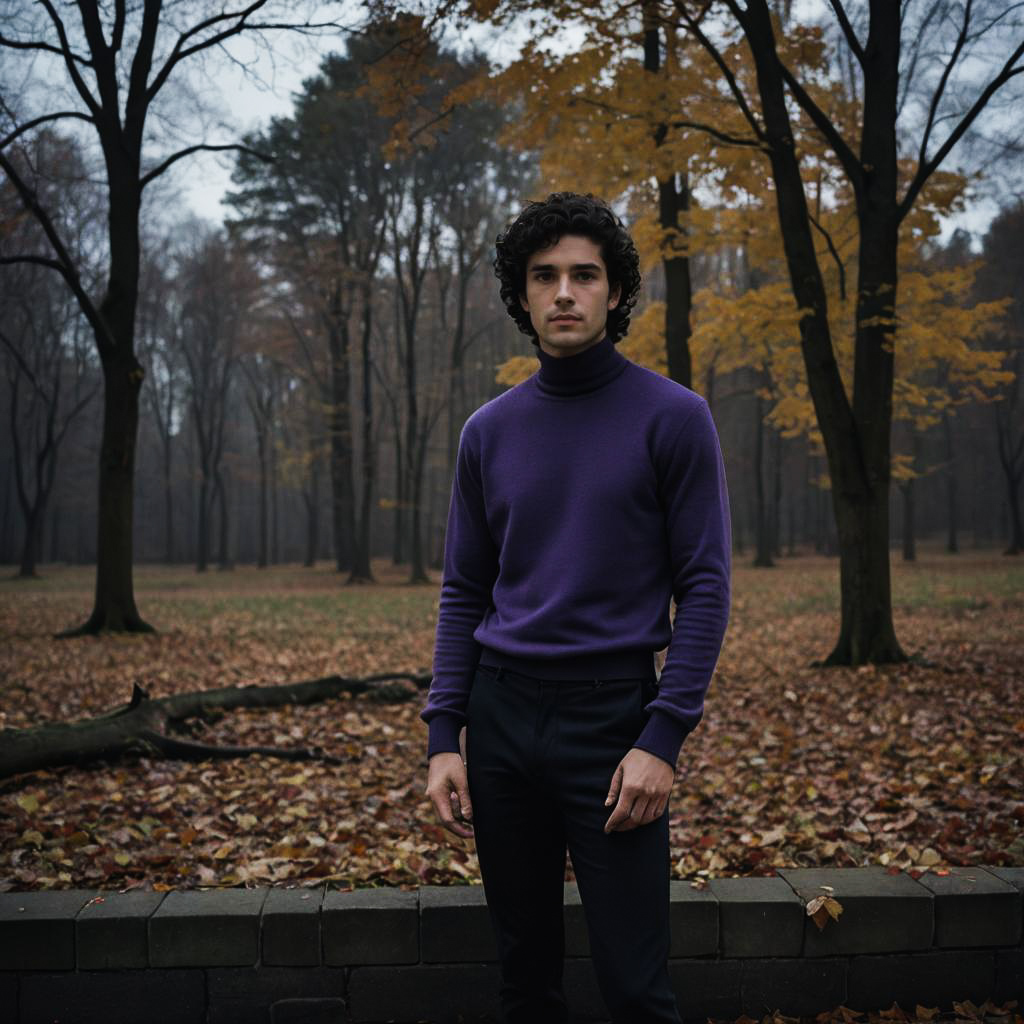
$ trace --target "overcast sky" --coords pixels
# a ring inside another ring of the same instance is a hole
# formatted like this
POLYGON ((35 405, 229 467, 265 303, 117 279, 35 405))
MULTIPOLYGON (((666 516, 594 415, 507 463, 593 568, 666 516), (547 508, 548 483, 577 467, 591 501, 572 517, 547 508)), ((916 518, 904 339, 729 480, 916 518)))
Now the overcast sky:
MULTIPOLYGON (((272 116, 286 116, 292 113, 294 96, 305 79, 316 74, 321 57, 328 52, 344 50, 344 38, 336 35, 329 39, 283 41, 279 35, 276 55, 272 61, 265 53, 236 48, 232 55, 249 64, 250 74, 243 74, 237 65, 222 59, 208 62, 206 73, 217 95, 206 94, 203 101, 218 111, 217 126, 207 131, 206 142, 233 142, 244 133, 265 127, 272 116)), ((228 155, 199 154, 182 161, 175 170, 174 180, 183 201, 200 217, 219 223, 226 213, 220 199, 231 186, 230 176, 234 156, 228 155)), ((514 58, 525 34, 521 32, 497 36, 485 26, 459 36, 458 45, 474 43, 487 54, 493 64, 504 65, 514 58)), ((965 213, 949 219, 944 225, 942 236, 944 241, 956 227, 964 227, 975 235, 975 247, 997 210, 997 203, 987 198, 973 200, 965 213)), ((943 170, 956 167, 957 150, 943 163, 943 170)), ((560 45, 571 44, 572 35, 558 41, 560 45)))

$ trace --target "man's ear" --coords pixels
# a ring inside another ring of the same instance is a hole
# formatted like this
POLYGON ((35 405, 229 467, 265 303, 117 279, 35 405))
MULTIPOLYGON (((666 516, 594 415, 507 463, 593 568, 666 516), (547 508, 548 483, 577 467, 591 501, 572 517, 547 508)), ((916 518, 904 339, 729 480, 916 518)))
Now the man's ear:
POLYGON ((529 312, 529 306, 526 297, 525 293, 520 293, 519 299, 522 307, 525 311, 529 312))
POLYGON ((609 310, 617 307, 621 294, 621 286, 617 283, 611 290, 609 294, 608 305, 609 310))

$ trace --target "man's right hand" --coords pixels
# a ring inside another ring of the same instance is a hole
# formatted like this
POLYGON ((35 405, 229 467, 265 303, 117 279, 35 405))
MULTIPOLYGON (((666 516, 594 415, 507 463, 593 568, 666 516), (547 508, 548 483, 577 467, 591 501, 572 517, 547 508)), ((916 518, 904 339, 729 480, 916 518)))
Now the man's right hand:
POLYGON ((428 764, 428 782, 425 794, 431 798, 443 826, 457 836, 470 838, 474 835, 472 827, 472 809, 470 801, 466 768, 460 754, 455 752, 440 752, 430 757, 428 764))

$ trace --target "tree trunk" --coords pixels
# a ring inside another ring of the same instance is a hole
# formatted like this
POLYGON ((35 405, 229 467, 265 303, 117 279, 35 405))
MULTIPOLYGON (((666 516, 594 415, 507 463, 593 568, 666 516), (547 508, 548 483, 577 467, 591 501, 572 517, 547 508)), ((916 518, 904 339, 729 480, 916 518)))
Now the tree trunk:
POLYGON ((318 453, 316 436, 311 432, 309 437, 310 455, 309 464, 310 468, 309 485, 308 490, 302 491, 307 511, 307 542, 305 567, 314 567, 317 555, 319 542, 319 527, 320 501, 319 496, 320 458, 318 453))
POLYGON ((258 559, 257 566, 261 568, 268 568, 268 541, 269 537, 268 492, 267 442, 266 433, 269 424, 264 422, 256 423, 259 470, 259 528, 258 559))
POLYGON ((163 466, 164 500, 165 530, 165 562, 169 565, 173 564, 175 559, 175 551, 173 527, 173 502, 172 479, 172 439, 167 437, 165 446, 163 466))
POLYGON ((328 333, 331 365, 331 405, 329 419, 331 447, 332 521, 336 568, 341 573, 352 569, 352 542, 354 534, 354 510, 351 420, 349 395, 350 379, 348 330, 341 311, 340 300, 336 300, 333 305, 328 333))
POLYGON ((914 505, 914 479, 903 482, 900 486, 903 502, 902 549, 903 560, 911 562, 916 561, 916 549, 914 527, 915 510, 914 505))
MULTIPOLYGON (((666 288, 665 337, 668 376, 688 388, 692 388, 692 360, 689 344, 691 333, 692 290, 685 225, 679 224, 679 214, 689 211, 689 190, 687 173, 657 174, 659 198, 659 224, 663 232, 662 256, 666 288)), ((657 4, 646 2, 644 6, 644 69, 655 75, 661 70, 660 47, 660 32, 657 16, 657 4)), ((660 124, 653 130, 656 147, 662 146, 668 130, 666 124, 660 124)))
POLYGON ((411 524, 410 583, 429 583, 430 579, 426 568, 426 560, 424 554, 421 524, 423 503, 423 486, 428 436, 427 424, 421 424, 413 447, 414 461, 410 474, 413 492, 411 506, 411 524))
POLYGON ((753 564, 756 567, 774 567, 771 551, 771 544, 764 481, 764 426, 762 397, 758 394, 755 398, 754 476, 756 501, 755 508, 755 556, 753 564))
POLYGON ((229 526, 230 522, 227 480, 227 470, 219 467, 215 476, 216 491, 219 498, 220 517, 219 522, 219 544, 218 567, 222 572, 233 568, 233 560, 230 553, 229 544, 229 526))
POLYGON ((824 665, 897 662, 907 660, 896 639, 892 621, 888 514, 893 368, 893 310, 896 294, 896 247, 898 228, 896 204, 895 94, 898 74, 899 8, 894 4, 884 19, 878 13, 887 6, 872 4, 872 33, 867 46, 866 95, 863 158, 873 169, 858 207, 861 232, 855 335, 854 386, 852 408, 839 373, 827 319, 827 299, 816 255, 768 7, 764 0, 752 0, 739 15, 754 57, 787 265, 797 306, 808 311, 800 320, 801 342, 809 388, 827 453, 840 552, 841 621, 839 638, 824 665))
POLYGON ((943 426, 945 443, 947 494, 947 553, 958 553, 957 482, 955 458, 955 450, 951 418, 946 410, 943 410, 943 426))
POLYGON ((351 572, 348 580, 349 584, 375 582, 371 566, 371 545, 372 505, 376 479, 376 456, 373 434, 372 363, 371 341, 372 337, 372 299, 369 287, 364 287, 362 295, 362 319, 361 346, 362 368, 362 490, 358 526, 356 530, 351 572))
POLYGON ((209 474, 205 463, 201 470, 199 489, 197 535, 197 561, 196 568, 197 572, 207 572, 209 556, 211 507, 209 474))
POLYGON ((213 746, 168 735, 168 725, 240 708, 263 709, 322 702, 346 693, 380 703, 397 703, 417 698, 430 681, 430 675, 412 676, 406 673, 386 673, 354 680, 334 675, 319 679, 280 685, 232 687, 153 698, 136 683, 130 702, 96 718, 68 723, 52 723, 25 729, 0 729, 0 779, 30 771, 120 757, 133 750, 173 758, 198 761, 213 758, 236 758, 254 754, 293 760, 322 760, 336 765, 346 761, 315 748, 233 747, 213 746), (400 680, 409 680, 414 686, 403 685, 400 680))
POLYGON ((131 122, 126 114, 123 136, 120 123, 111 129, 98 124, 104 152, 110 196, 109 219, 110 275, 94 329, 104 377, 104 406, 99 469, 97 528, 97 560, 93 610, 84 624, 55 634, 62 638, 108 631, 153 633, 155 629, 140 616, 135 604, 133 581, 134 474, 138 424, 139 394, 144 373, 133 348, 140 262, 139 213, 141 202, 138 167, 141 150, 142 124, 133 111, 131 122))

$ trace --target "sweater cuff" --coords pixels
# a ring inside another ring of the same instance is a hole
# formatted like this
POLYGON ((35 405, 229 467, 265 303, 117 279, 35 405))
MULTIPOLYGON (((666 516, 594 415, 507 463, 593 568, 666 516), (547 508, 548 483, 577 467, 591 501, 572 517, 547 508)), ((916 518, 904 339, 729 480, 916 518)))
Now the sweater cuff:
POLYGON ((667 762, 674 770, 682 744, 691 730, 676 718, 656 707, 651 712, 649 720, 633 747, 645 750, 667 762))
POLYGON ((459 736, 464 722, 457 716, 447 713, 439 713, 430 720, 428 727, 428 761, 434 754, 442 752, 455 752, 461 755, 459 736))

